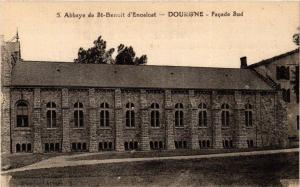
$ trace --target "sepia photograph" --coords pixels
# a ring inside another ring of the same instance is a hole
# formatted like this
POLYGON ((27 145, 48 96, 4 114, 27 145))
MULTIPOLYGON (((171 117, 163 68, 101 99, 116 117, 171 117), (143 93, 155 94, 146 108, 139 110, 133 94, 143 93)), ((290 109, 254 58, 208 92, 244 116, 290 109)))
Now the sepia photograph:
POLYGON ((78 1, 0 1, 1 125, 1 187, 80 187, 84 186, 99 187, 149 187, 248 186, 272 186, 299 187, 299 85, 300 1, 270 1, 262 2, 188 1, 184 2, 160 1, 92 1, 88 2, 78 1))

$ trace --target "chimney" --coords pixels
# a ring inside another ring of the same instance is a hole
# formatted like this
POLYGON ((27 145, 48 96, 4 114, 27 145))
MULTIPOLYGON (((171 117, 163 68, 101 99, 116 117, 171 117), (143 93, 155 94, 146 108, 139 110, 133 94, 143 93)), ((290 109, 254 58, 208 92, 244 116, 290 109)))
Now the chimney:
POLYGON ((240 67, 242 69, 246 69, 247 67, 247 57, 245 56, 240 58, 240 64, 241 62, 240 67))

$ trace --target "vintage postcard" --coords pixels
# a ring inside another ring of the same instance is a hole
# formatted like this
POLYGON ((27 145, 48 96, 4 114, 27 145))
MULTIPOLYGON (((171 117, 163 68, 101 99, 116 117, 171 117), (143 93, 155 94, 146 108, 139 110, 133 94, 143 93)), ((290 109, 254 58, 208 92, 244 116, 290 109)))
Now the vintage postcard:
POLYGON ((138 186, 177 186, 299 186, 299 66, 300 2, 150 2, 80 2, 12 2, 4 1, 0 4, 1 89, 1 186, 138 186))

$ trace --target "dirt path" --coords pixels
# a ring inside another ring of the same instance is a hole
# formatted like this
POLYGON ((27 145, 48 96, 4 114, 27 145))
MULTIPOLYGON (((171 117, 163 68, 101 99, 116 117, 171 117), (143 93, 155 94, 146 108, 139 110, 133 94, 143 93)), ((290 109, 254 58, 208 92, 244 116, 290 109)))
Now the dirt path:
POLYGON ((35 163, 31 165, 20 168, 13 169, 1 172, 1 174, 6 174, 14 172, 38 169, 53 168, 73 166, 87 165, 104 164, 111 163, 134 162, 146 161, 163 160, 181 160, 192 159, 213 158, 224 157, 245 156, 258 155, 275 154, 282 153, 299 152, 299 148, 291 148, 293 149, 272 150, 256 151, 246 152, 224 153, 216 154, 202 155, 180 156, 161 157, 139 158, 130 158, 114 159, 92 160, 70 160, 70 158, 78 158, 83 157, 89 155, 102 154, 100 153, 89 153, 77 155, 67 155, 54 157, 40 162, 35 163))

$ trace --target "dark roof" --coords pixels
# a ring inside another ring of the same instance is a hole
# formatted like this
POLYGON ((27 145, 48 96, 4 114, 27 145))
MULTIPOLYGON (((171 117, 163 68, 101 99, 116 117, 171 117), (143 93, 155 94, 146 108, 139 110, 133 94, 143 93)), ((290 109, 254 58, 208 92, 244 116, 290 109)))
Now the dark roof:
POLYGON ((80 64, 61 62, 42 62, 24 61, 15 65, 12 75, 12 86, 52 86, 59 87, 63 86, 72 87, 92 87, 115 88, 154 88, 195 89, 230 89, 263 90, 272 90, 271 86, 259 78, 249 69, 223 68, 191 67, 141 65, 137 66, 133 65, 80 64))
POLYGON ((298 53, 299 52, 299 48, 296 49, 277 56, 271 57, 273 58, 266 59, 256 63, 252 64, 247 67, 250 67, 252 68, 257 67, 262 65, 266 65, 280 59, 291 55, 295 53, 298 53))

